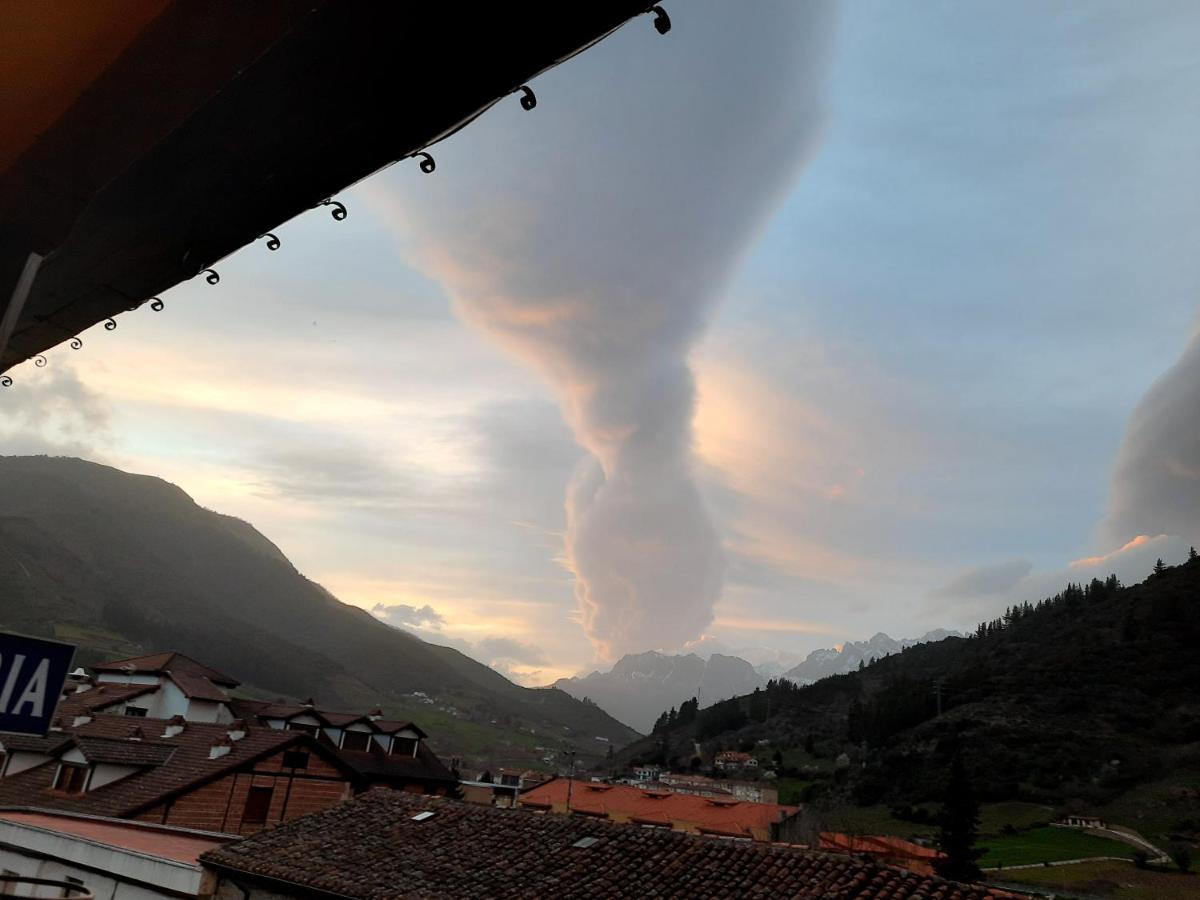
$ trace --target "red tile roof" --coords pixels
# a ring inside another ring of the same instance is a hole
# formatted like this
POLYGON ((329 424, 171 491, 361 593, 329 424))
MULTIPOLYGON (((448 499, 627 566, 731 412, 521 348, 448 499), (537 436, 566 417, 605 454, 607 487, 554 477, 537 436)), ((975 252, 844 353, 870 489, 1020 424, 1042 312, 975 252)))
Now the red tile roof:
POLYGON ((92 667, 95 672, 143 674, 183 673, 200 676, 207 679, 215 684, 227 687, 237 687, 241 682, 176 651, 166 651, 149 655, 106 662, 92 667))
POLYGON ((0 820, 76 836, 112 847, 143 853, 192 865, 198 865, 200 854, 221 846, 233 838, 225 836, 203 834, 176 829, 110 819, 84 818, 42 810, 0 811, 0 820))
POLYGON ((370 900, 405 897, 472 898, 555 898, 561 900, 607 900, 611 898, 720 898, 765 897, 913 900, 988 900, 999 895, 981 886, 962 885, 852 858, 772 845, 694 836, 663 829, 480 805, 377 789, 355 800, 205 853, 201 861, 229 877, 273 887, 292 897, 317 891, 370 900), (434 814, 416 822, 412 817, 424 811, 434 814))
POLYGON ((944 855, 937 850, 895 837, 850 835, 837 833, 820 832, 820 849, 851 853, 870 853, 893 858, 902 858, 923 860, 932 862, 944 855))
POLYGON ((67 695, 59 704, 56 714, 65 719, 78 715, 86 715, 158 690, 158 684, 120 684, 108 682, 101 682, 84 691, 77 691, 67 695))
MULTIPOLYGON (((618 818, 635 817, 640 821, 667 825, 675 822, 692 824, 704 829, 731 836, 752 837, 755 830, 764 840, 770 825, 797 811, 796 807, 705 797, 662 790, 648 790, 631 786, 575 781, 571 787, 571 811, 580 813, 618 818)), ((567 803, 568 779, 555 778, 521 794, 520 803, 533 807, 549 808, 567 803)))

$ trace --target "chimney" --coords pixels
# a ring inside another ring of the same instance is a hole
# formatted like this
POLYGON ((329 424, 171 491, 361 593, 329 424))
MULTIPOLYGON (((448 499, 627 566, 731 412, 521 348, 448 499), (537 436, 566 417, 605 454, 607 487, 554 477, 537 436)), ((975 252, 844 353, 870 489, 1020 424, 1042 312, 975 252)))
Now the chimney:
POLYGON ((144 734, 140 726, 134 726, 129 733, 127 739, 131 741, 140 741, 144 739, 144 734))
POLYGON ((183 716, 177 714, 167 721, 162 737, 169 738, 176 736, 184 731, 186 725, 186 721, 183 716))
POLYGON ((231 751, 232 747, 232 743, 228 737, 224 737, 210 748, 209 759, 216 759, 228 755, 231 751))
POLYGON ((52 731, 63 731, 63 721, 60 716, 52 720, 49 730, 52 731))
POLYGON ((244 719, 237 719, 230 723, 227 732, 228 739, 233 742, 239 741, 246 736, 246 724, 244 719))
POLYGON ((376 707, 369 712, 368 716, 371 721, 375 721, 380 719, 384 716, 381 707, 376 707))

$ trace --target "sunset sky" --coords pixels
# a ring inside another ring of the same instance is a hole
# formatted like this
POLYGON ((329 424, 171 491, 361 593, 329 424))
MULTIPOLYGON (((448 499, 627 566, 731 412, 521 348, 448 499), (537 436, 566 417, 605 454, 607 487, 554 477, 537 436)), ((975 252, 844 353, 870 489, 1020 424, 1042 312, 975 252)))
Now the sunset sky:
POLYGON ((660 37, 645 17, 533 83, 539 105, 528 113, 511 97, 435 150, 434 175, 402 162, 339 195, 350 216, 338 223, 320 208, 278 228, 281 250, 252 244, 218 265, 220 285, 190 281, 163 295, 166 309, 123 315, 115 332, 87 331, 82 350, 52 349, 46 368, 18 367, 0 421, 3 452, 73 454, 174 481, 204 506, 251 521, 305 573, 340 597, 431 639, 459 647, 527 684, 541 684, 631 651, 694 645, 804 652, 885 631, 902 638, 940 627, 963 629, 1071 580, 1110 572, 1140 580, 1158 555, 1176 563, 1200 537, 1200 62, 1200 10, 1191 2, 922 4, 737 4, 697 0, 668 4, 675 28, 660 37))

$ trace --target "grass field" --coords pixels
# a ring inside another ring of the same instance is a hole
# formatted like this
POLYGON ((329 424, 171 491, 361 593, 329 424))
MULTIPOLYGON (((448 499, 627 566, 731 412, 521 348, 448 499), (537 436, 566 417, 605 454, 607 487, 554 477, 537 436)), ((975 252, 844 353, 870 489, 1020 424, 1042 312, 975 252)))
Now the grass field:
POLYGON ((979 843, 988 849, 979 863, 983 868, 1032 864, 1090 857, 1113 856, 1131 859, 1135 851, 1133 847, 1120 842, 1065 828, 1040 827, 1011 836, 991 837, 979 843))
POLYGON ((1064 894, 1106 897, 1115 900, 1194 900, 1200 896, 1200 874, 1192 873, 1186 875, 1175 871, 1147 870, 1138 869, 1130 863, 1115 861, 1102 861, 998 873, 996 879, 1006 884, 1034 886, 1064 894))

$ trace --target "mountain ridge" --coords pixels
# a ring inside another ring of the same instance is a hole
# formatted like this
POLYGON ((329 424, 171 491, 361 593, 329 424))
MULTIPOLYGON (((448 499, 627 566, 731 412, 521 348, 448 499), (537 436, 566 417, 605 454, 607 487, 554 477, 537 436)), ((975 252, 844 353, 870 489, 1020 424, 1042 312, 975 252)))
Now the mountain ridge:
MULTIPOLYGON (((510 744, 527 756, 566 739, 582 754, 603 755, 596 735, 620 746, 637 735, 599 709, 557 690, 523 688, 452 648, 430 644, 375 619, 367 611, 341 603, 328 590, 304 577, 277 547, 249 523, 199 507, 182 489, 165 481, 69 457, 0 457, 0 625, 9 629, 70 639, 80 644, 79 662, 87 665, 119 648, 177 649, 231 673, 263 692, 316 698, 325 705, 364 709, 379 704, 396 712, 436 717, 473 747, 510 744), (438 710, 415 704, 414 690, 438 698, 438 710)), ((473 752, 450 739, 439 744, 440 752, 473 752)))

